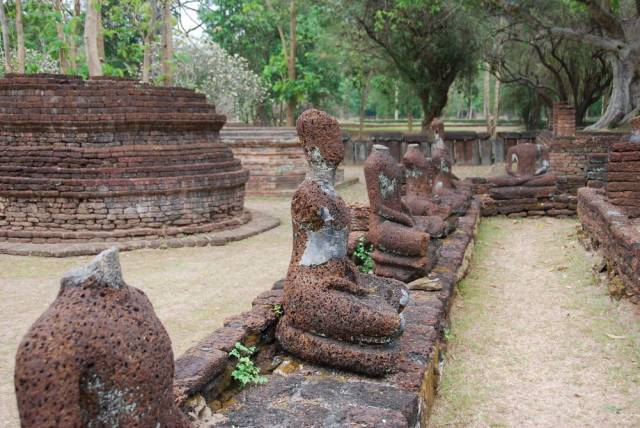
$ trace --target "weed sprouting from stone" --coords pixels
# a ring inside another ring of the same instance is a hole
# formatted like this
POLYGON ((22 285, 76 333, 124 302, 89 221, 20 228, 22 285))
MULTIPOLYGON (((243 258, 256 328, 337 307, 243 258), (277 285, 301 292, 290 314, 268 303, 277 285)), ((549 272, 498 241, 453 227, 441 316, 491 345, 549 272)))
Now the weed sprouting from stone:
POLYGON ((255 346, 251 347, 245 347, 241 342, 236 342, 234 349, 230 351, 230 356, 239 359, 232 373, 232 378, 241 383, 242 388, 251 383, 259 385, 267 383, 267 377, 260 375, 260 368, 257 367, 251 359, 251 357, 256 351, 255 346))
POLYGON ((373 272, 375 265, 373 258, 372 260, 371 254, 373 251, 373 245, 366 245, 364 237, 360 237, 353 255, 356 265, 358 265, 361 272, 369 274, 373 272))

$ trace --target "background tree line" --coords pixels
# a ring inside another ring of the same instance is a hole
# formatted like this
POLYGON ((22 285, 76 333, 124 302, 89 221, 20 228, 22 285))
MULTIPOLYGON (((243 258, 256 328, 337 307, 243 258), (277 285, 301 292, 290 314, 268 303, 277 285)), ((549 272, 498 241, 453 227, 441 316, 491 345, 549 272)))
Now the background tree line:
POLYGON ((434 117, 444 114, 461 118, 481 118, 494 131, 497 119, 506 112, 518 115, 529 128, 542 127, 555 100, 574 104, 578 123, 586 125, 590 117, 600 117, 592 127, 600 129, 622 124, 638 113, 640 102, 640 0, 383 0, 121 0, 0 0, 4 72, 58 72, 88 76, 108 75, 130 77, 157 84, 190 86, 203 92, 226 113, 257 124, 292 124, 297 113, 310 106, 320 107, 344 118, 357 119, 362 129, 365 117, 401 118, 424 129, 434 117), (197 24, 184 29, 184 13, 197 17, 197 24))

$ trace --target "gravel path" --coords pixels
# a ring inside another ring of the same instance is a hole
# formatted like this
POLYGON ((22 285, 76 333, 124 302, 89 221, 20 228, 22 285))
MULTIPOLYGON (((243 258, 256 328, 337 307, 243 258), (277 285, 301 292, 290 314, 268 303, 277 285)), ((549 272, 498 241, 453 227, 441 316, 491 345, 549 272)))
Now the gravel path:
POLYGON ((518 221, 502 218, 483 219, 469 277, 461 285, 452 313, 449 349, 445 360, 444 373, 431 420, 432 427, 640 427, 640 315, 638 308, 625 301, 615 302, 610 299, 605 288, 594 286, 590 271, 594 258, 582 249, 574 236, 576 221, 547 219, 518 221))

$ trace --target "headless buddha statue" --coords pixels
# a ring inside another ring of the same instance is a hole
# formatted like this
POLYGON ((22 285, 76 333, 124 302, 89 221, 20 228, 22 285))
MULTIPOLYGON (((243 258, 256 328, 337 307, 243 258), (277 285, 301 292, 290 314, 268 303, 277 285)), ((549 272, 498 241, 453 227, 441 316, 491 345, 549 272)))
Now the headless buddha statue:
POLYGON ((424 231, 425 227, 417 222, 411 214, 409 209, 403 201, 401 194, 401 184, 403 180, 403 171, 390 154, 387 147, 374 144, 373 149, 364 166, 365 176, 370 205, 370 217, 368 239, 376 248, 372 256, 375 262, 375 273, 380 276, 395 278, 407 282, 423 275, 430 266, 434 260, 433 254, 428 254, 430 235, 424 231))
POLYGON ((175 404, 173 392, 174 360, 170 339, 147 297, 142 291, 126 285, 122 277, 117 249, 102 252, 90 265, 72 272, 63 278, 60 290, 55 300, 42 316, 34 323, 20 345, 16 357, 15 388, 22 427, 167 427, 184 428, 193 426, 175 404))
POLYGON ((444 125, 439 120, 434 129, 434 134, 435 142, 432 149, 432 162, 436 171, 432 189, 434 194, 438 196, 441 206, 452 214, 460 215, 465 214, 471 194, 470 189, 464 187, 456 176, 452 173, 453 158, 449 149, 444 142, 444 125))
POLYGON ((343 158, 344 152, 339 126, 334 118, 319 110, 308 110, 301 115, 297 122, 297 130, 309 167, 307 176, 292 198, 293 250, 284 289, 284 314, 277 328, 277 337, 284 349, 304 360, 372 375, 381 375, 393 371, 397 355, 395 340, 403 332, 404 322, 401 313, 408 301, 408 294, 404 284, 394 280, 361 274, 347 254, 350 214, 349 208, 334 190, 335 170, 343 158))
POLYGON ((418 144, 410 144, 402 160, 405 171, 406 192, 402 199, 417 223, 424 226, 424 230, 432 237, 441 238, 454 230, 457 224, 457 217, 450 214, 452 210, 438 194, 433 192, 433 186, 437 175, 437 171, 433 164, 432 160, 425 157, 418 144))
POLYGON ((522 178, 531 178, 545 174, 549 171, 550 167, 548 150, 542 144, 535 144, 528 143, 515 145, 507 150, 507 158, 506 171, 510 176, 522 178))

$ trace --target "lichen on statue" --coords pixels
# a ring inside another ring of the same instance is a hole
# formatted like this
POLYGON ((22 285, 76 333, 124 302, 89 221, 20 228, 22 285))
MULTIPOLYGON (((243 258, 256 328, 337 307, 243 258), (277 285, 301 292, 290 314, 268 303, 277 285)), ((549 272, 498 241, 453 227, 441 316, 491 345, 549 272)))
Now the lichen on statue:
POLYGON ((308 110, 301 115, 297 122, 297 131, 309 165, 307 177, 294 194, 292 202, 293 249, 284 289, 284 312, 277 329, 277 337, 284 349, 308 361, 372 375, 382 375, 394 370, 396 358, 395 339, 403 332, 404 322, 401 313, 408 301, 408 294, 404 285, 396 281, 360 273, 347 254, 350 214, 349 208, 334 189, 335 171, 345 155, 339 125, 334 118, 319 110, 308 110))

